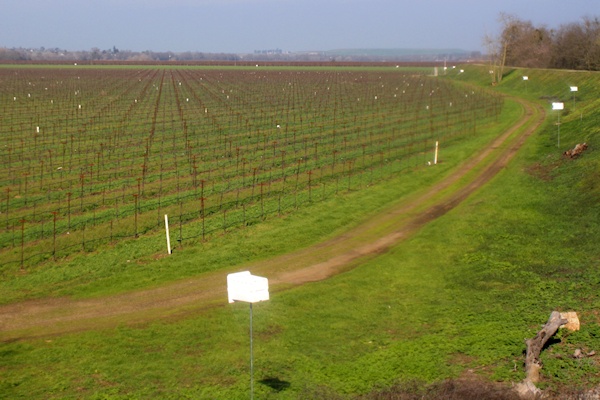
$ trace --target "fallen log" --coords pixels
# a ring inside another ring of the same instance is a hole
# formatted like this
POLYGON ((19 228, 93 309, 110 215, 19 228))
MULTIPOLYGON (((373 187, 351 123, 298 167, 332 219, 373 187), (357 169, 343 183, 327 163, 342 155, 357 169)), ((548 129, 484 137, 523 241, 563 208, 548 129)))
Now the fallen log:
POLYGON ((556 332, 561 326, 565 326, 568 330, 579 330, 579 321, 575 312, 561 313, 557 311, 553 311, 550 315, 549 319, 535 337, 526 340, 526 349, 525 366, 526 378, 515 388, 522 398, 536 398, 542 392, 534 385, 539 381, 540 373, 542 366, 539 357, 542 350, 547 342, 556 332))
POLYGON ((576 158, 588 148, 587 143, 582 143, 584 144, 577 144, 573 149, 569 149, 562 154, 572 159, 576 158))
POLYGON ((553 311, 550 316, 547 322, 535 337, 526 340, 526 344, 527 348, 526 353, 525 364, 526 380, 535 383, 539 381, 539 372, 541 368, 541 363, 539 359, 541 351, 548 340, 554 335, 561 325, 567 324, 567 318, 563 319, 559 311, 553 311))

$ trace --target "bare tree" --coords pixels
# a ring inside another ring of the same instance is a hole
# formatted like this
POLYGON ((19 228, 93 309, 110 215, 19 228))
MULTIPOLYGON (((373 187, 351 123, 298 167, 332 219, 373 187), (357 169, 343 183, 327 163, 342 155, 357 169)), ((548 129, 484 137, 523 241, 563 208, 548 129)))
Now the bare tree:
POLYGON ((483 46, 485 47, 488 59, 488 63, 490 75, 491 79, 492 79, 491 84, 495 86, 498 82, 497 75, 500 68, 499 66, 500 62, 500 40, 496 37, 490 34, 486 34, 483 39, 483 46))
POLYGON ((534 27, 530 21, 526 21, 514 20, 511 25, 510 44, 506 50, 506 57, 505 61, 506 65, 533 68, 547 68, 550 64, 552 45, 552 39, 551 32, 544 27, 534 27))
POLYGON ((600 70, 600 21, 597 17, 592 19, 586 16, 583 20, 586 46, 584 52, 584 63, 587 70, 600 70))
POLYGON ((499 36, 485 35, 483 43, 488 53, 490 64, 490 73, 492 77, 492 84, 496 84, 502 81, 508 53, 512 47, 515 40, 516 35, 518 31, 517 27, 520 22, 517 17, 511 14, 501 13, 500 14, 498 19, 501 25, 501 32, 499 36))
POLYGON ((552 66, 556 68, 592 70, 600 70, 600 22, 597 17, 593 19, 587 17, 580 23, 573 23, 561 26, 555 36, 553 49, 552 66))
POLYGON ((501 33, 497 36, 485 35, 483 43, 487 50, 489 56, 492 84, 501 82, 504 72, 505 66, 509 65, 518 67, 578 69, 587 70, 600 70, 600 22, 598 18, 584 17, 581 23, 572 23, 562 26, 555 32, 543 26, 539 27, 534 26, 530 21, 524 21, 511 14, 501 13, 498 19, 501 26, 501 33))
POLYGON ((500 36, 500 46, 502 51, 500 65, 500 70, 498 76, 498 83, 502 80, 504 69, 506 62, 509 49, 511 50, 516 40, 518 33, 518 28, 519 20, 514 14, 500 13, 499 19, 502 27, 502 32, 500 36))

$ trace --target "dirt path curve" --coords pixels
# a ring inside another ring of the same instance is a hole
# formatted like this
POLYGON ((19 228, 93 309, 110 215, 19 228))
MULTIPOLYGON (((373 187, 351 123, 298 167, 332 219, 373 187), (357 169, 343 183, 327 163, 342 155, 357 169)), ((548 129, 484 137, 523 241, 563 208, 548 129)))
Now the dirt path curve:
POLYGON ((253 274, 269 277, 270 292, 282 290, 309 282, 322 280, 352 268, 368 259, 384 252, 429 222, 447 213, 497 174, 510 161, 527 138, 540 126, 544 119, 544 112, 541 107, 515 99, 523 105, 524 113, 519 121, 474 157, 468 160, 448 177, 417 196, 404 201, 340 236, 318 244, 254 264, 238 266, 226 271, 222 270, 183 280, 156 288, 130 292, 108 297, 88 299, 73 299, 67 298, 35 300, 0 306, 0 341, 10 341, 29 338, 44 337, 93 329, 104 329, 126 324, 136 325, 158 320, 179 318, 206 308, 227 304, 226 275, 231 272, 249 269, 253 274))

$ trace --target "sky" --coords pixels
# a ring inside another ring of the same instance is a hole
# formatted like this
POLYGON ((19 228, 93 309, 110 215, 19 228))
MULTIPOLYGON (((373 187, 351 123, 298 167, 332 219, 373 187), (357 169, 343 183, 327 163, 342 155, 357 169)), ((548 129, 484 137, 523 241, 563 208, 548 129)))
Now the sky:
POLYGON ((57 48, 69 50, 112 49, 139 51, 145 50, 182 52, 187 51, 226 53, 250 53, 254 51, 278 48, 287 52, 329 50, 355 48, 405 48, 462 49, 468 51, 483 51, 482 40, 485 34, 499 34, 498 16, 502 12, 512 14, 537 26, 543 25, 554 29, 563 24, 581 21, 583 16, 600 17, 600 0, 310 0, 0 0, 0 47, 57 48))

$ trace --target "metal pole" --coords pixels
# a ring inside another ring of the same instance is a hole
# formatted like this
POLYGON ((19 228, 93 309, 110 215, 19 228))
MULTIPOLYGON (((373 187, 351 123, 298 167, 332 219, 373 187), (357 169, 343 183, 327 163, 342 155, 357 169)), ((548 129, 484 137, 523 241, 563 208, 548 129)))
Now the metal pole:
POLYGON ((251 400, 253 400, 253 388, 254 384, 253 375, 253 330, 252 325, 253 327, 253 307, 251 301, 250 304, 250 356, 250 376, 251 400))
POLYGON ((558 129, 557 147, 560 147, 560 109, 558 112, 558 121, 557 125, 558 129))

